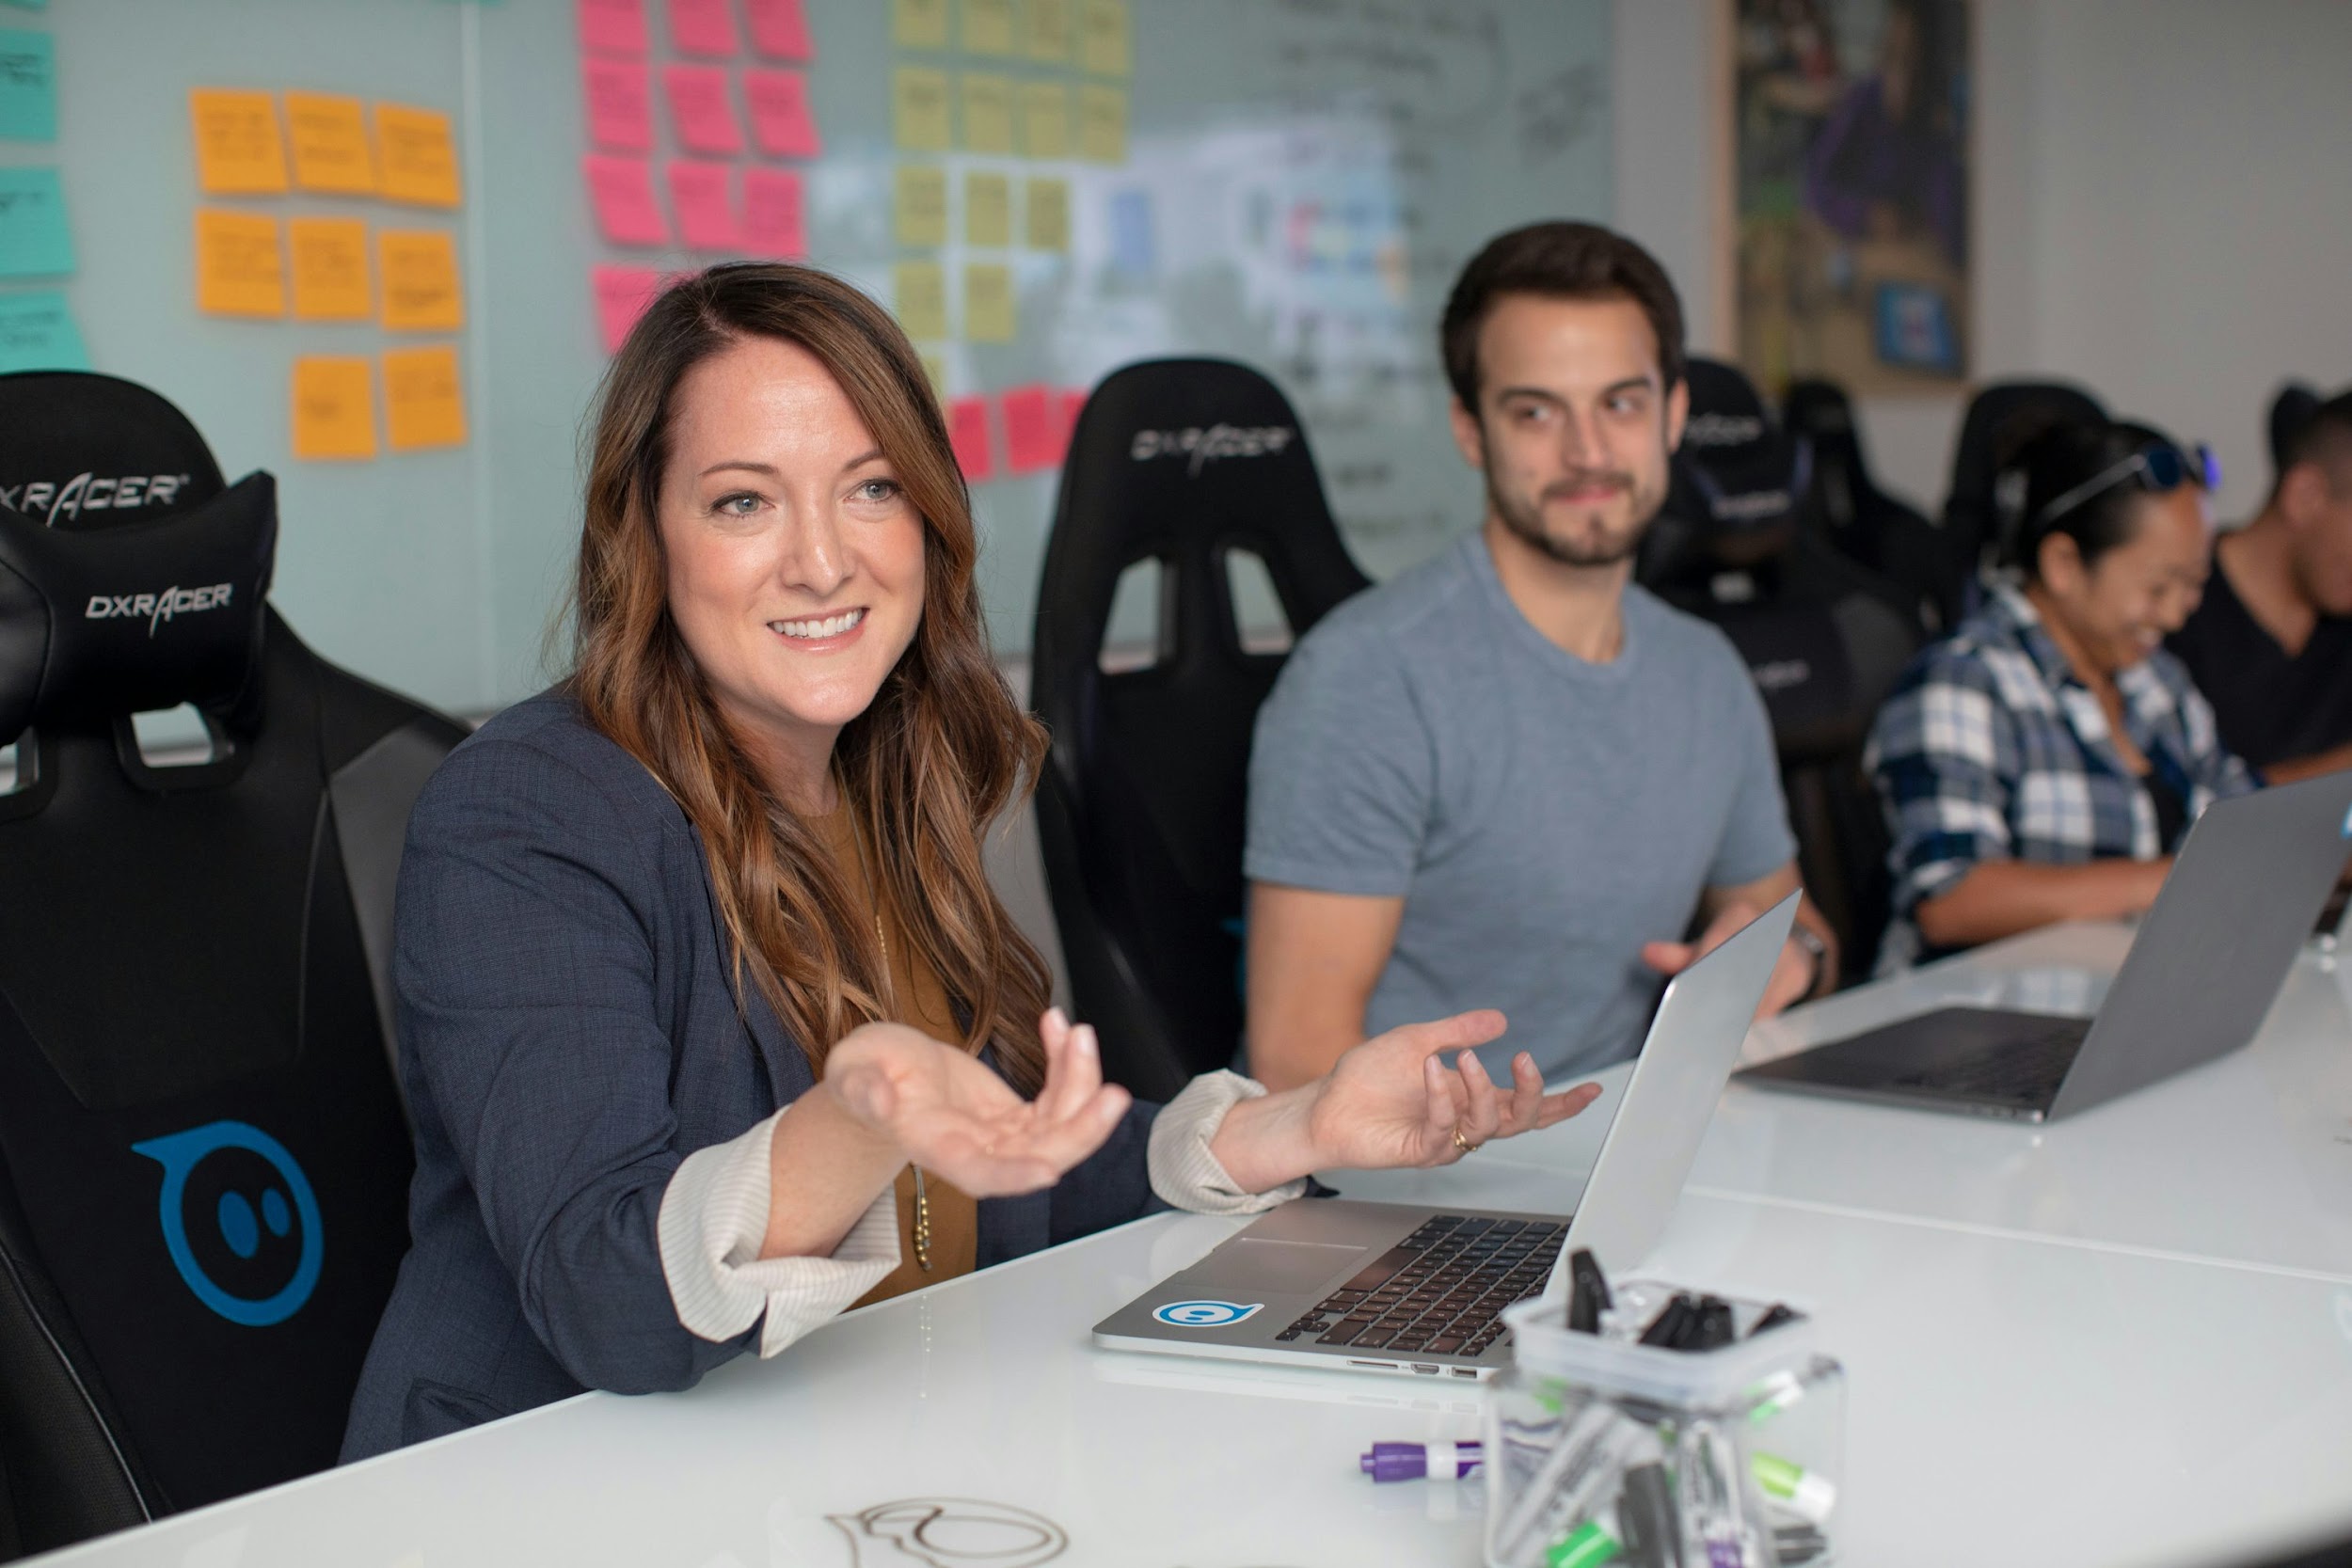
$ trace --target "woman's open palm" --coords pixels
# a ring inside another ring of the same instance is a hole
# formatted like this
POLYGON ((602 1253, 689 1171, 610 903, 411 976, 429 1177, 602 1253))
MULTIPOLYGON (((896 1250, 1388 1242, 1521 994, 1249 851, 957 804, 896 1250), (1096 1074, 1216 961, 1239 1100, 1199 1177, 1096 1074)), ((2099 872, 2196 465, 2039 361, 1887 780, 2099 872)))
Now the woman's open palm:
POLYGON ((1520 1052, 1513 1061, 1513 1083, 1506 1088, 1496 1085, 1472 1049, 1502 1035, 1505 1022, 1499 1011, 1477 1010, 1425 1023, 1402 1026, 1357 1045, 1342 1056, 1321 1086, 1311 1115, 1311 1140, 1334 1167, 1367 1169, 1445 1165, 1487 1141, 1553 1125, 1581 1112, 1601 1093, 1597 1085, 1581 1085, 1556 1095, 1545 1095, 1542 1078, 1530 1055, 1520 1052), (1449 1051, 1457 1053, 1450 1069, 1441 1058, 1449 1051))

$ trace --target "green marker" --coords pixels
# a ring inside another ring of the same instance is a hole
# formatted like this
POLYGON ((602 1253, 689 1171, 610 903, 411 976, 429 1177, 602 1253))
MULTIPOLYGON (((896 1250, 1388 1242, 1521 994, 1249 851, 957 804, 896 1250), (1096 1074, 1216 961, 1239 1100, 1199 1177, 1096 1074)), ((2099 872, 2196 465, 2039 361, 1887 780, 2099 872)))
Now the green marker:
POLYGON ((1597 1568, 1616 1557, 1621 1549, 1620 1543, 1597 1521, 1588 1521, 1546 1551, 1546 1568, 1597 1568))
POLYGON ((1810 1472, 1797 1464, 1759 1450, 1751 1457, 1751 1473, 1769 1498, 1815 1526, 1824 1523, 1835 1506, 1836 1485, 1825 1478, 1810 1472))

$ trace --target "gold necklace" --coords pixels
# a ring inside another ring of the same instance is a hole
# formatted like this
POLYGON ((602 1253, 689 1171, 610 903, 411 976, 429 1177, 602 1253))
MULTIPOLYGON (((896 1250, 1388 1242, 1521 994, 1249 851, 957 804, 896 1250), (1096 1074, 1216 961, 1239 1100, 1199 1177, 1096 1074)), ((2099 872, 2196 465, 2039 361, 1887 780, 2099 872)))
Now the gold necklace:
MULTIPOLYGON (((891 974, 886 928, 881 908, 881 895, 867 862, 862 835, 853 815, 850 826, 862 874, 874 911, 874 923, 882 963, 885 1007, 896 1013, 895 981, 891 974)), ((910 1164, 914 1180, 914 1252, 921 1272, 933 1272, 930 1252, 931 1230, 924 1174, 919 1164, 910 1164)))

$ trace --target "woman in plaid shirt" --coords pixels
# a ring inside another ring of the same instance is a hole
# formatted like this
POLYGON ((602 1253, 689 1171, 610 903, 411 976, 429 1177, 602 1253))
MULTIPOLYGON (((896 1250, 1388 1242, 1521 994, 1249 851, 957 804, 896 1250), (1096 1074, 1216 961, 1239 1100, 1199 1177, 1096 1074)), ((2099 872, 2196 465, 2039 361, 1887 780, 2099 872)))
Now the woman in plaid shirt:
POLYGON ((2153 904, 2186 827, 2211 800, 2257 788, 2255 778, 2219 741, 2212 711, 2180 662, 2159 645, 2196 608, 2213 556, 2207 498, 2218 476, 2205 448, 2190 452, 2146 425, 2070 420, 2044 428, 2018 446, 2001 479, 2014 577, 1949 639, 1924 651, 1899 683, 1875 723, 1868 754, 1893 833, 1894 911, 1882 967, 1894 967, 2058 921, 2135 916, 2153 904))

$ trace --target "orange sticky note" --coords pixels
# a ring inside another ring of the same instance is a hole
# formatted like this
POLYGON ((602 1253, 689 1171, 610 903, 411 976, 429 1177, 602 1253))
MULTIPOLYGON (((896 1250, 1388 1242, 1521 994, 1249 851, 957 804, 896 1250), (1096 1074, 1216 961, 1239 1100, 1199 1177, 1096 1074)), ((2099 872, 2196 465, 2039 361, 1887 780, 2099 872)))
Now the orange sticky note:
POLYGON ((802 177, 797 171, 750 167, 744 172, 743 247, 749 254, 779 260, 799 260, 807 257, 802 177))
POLYGON ((287 238, 291 265, 294 318, 307 321, 367 321, 373 313, 365 221, 357 219, 294 217, 287 221, 287 238))
POLYGON ((207 194, 283 194, 289 189, 285 157, 273 96, 265 92, 191 88, 189 99, 200 189, 207 194))
POLYGON ((989 479, 993 472, 986 398, 975 395, 954 399, 948 403, 946 412, 952 450, 967 482, 977 483, 989 479))
POLYGON ((821 144, 815 119, 808 104, 804 73, 797 71, 748 69, 744 73, 745 95, 760 151, 771 156, 812 158, 820 155, 821 144))
POLYGON ((590 269, 603 350, 609 355, 617 351, 640 315, 663 288, 663 276, 654 268, 628 266, 599 265, 590 269))
POLYGON ((680 146, 688 151, 731 155, 742 151, 743 140, 729 96, 726 70, 715 66, 670 65, 663 72, 673 125, 680 146))
POLYGON ((650 151, 654 146, 647 67, 638 63, 587 57, 583 59, 583 85, 592 141, 601 149, 617 151, 650 151))
POLYGON ((804 63, 814 58, 814 51, 801 0, 747 0, 751 31, 755 51, 764 58, 804 63))
POLYGON ((735 252, 742 247, 741 232, 733 210, 730 189, 730 165, 676 159, 668 166, 667 175, 673 209, 683 243, 691 249, 717 252, 735 252))
POLYGON ((1041 384, 1005 390, 1001 400, 1006 433, 1009 471, 1015 473, 1035 471, 1058 466, 1062 458, 1065 440, 1052 391, 1041 384))
POLYGON ((384 230, 378 235, 379 269, 382 277, 383 326, 393 331, 452 331, 464 326, 463 293, 453 237, 447 231, 384 230))
POLYGON ((439 112, 386 103, 374 104, 375 147, 381 195, 389 201, 451 208, 460 205, 461 196, 456 155, 448 115, 439 112))
POLYGON ((447 345, 386 352, 383 362, 388 445, 395 451, 463 445, 468 437, 460 367, 456 348, 447 345))
POLYGON ((644 158, 588 154, 581 161, 599 230, 606 241, 613 245, 657 246, 669 244, 669 228, 653 196, 649 162, 644 158))
POLYGON ((671 40, 678 53, 718 57, 733 56, 739 46, 728 0, 668 0, 671 40))
POLYGON ((377 455, 371 360, 364 357, 338 356, 305 356, 294 359, 292 376, 292 442, 294 457, 307 460, 372 459, 377 455))
POLYGON ((641 58, 647 52, 648 40, 643 0, 578 0, 578 22, 582 47, 590 52, 641 58))
POLYGON ((251 317, 282 317, 287 311, 278 220, 273 216, 199 208, 196 214, 197 305, 205 313, 251 317))
POLYGON ((288 91, 284 97, 294 184, 304 190, 336 194, 373 194, 376 182, 360 99, 354 97, 288 91))

